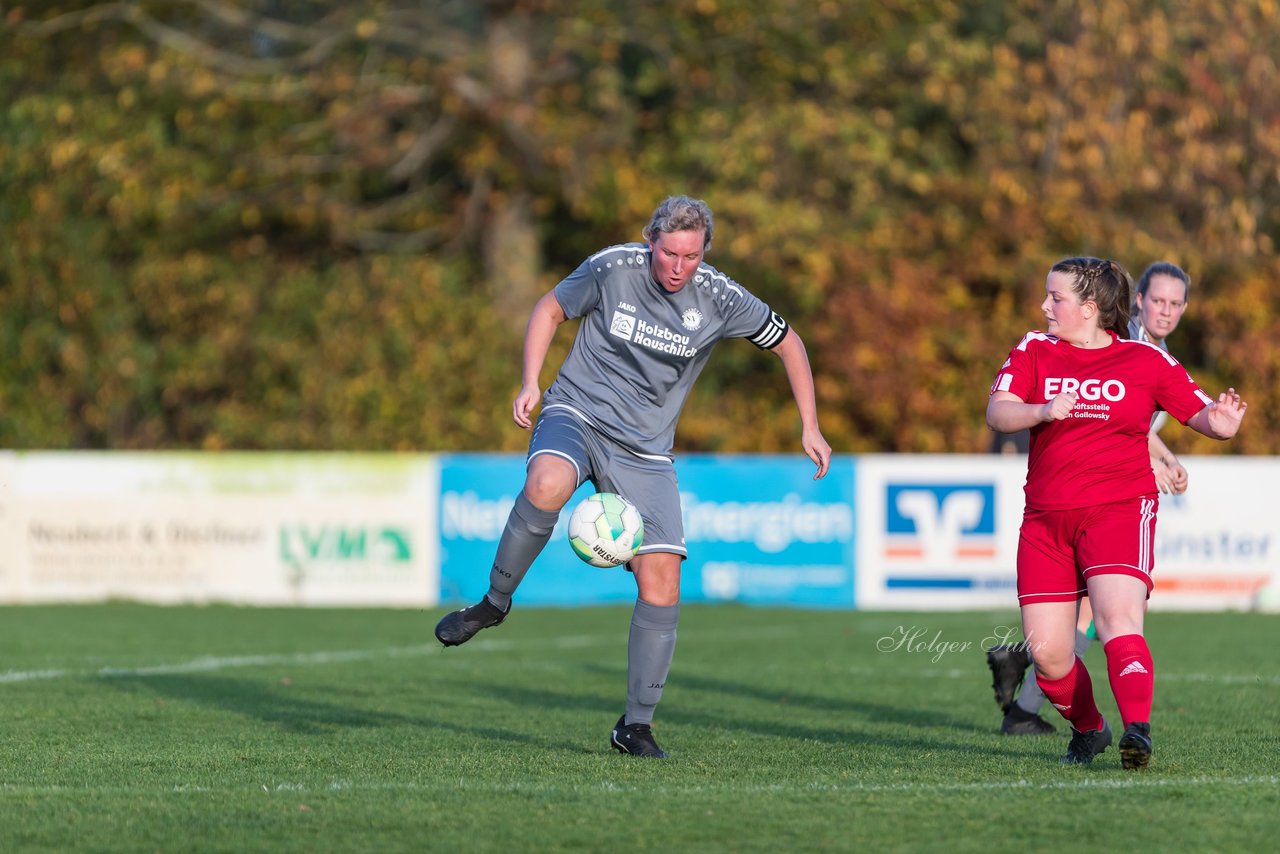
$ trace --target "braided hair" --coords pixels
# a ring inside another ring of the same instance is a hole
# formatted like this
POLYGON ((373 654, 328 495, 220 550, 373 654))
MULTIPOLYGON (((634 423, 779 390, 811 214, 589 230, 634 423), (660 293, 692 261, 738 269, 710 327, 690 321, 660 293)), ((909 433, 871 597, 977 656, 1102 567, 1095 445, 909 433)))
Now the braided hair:
POLYGON ((1081 303, 1092 300, 1097 306, 1099 314, 1099 325, 1115 334, 1122 339, 1128 338, 1128 326, 1132 302, 1133 281, 1130 275, 1117 261, 1086 256, 1063 259, 1053 265, 1050 272, 1064 273, 1073 277, 1074 284, 1072 289, 1081 303))

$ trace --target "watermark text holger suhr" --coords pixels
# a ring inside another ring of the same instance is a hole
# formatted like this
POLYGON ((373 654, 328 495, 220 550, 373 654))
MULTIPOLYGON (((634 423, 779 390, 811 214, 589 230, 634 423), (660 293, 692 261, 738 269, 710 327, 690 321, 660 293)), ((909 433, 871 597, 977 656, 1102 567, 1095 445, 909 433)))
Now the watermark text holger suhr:
MULTIPOLYGON (((932 663, 938 663, 945 656, 951 653, 962 653, 974 650, 976 642, 967 640, 957 641, 944 639, 941 630, 931 633, 928 628, 917 626, 898 626, 893 631, 877 640, 876 647, 880 652, 903 652, 930 655, 932 663)), ((1032 651, 1036 648, 1029 638, 1017 640, 1021 633, 1015 627, 999 626, 981 642, 980 649, 986 650, 993 646, 1004 645, 1032 651)))

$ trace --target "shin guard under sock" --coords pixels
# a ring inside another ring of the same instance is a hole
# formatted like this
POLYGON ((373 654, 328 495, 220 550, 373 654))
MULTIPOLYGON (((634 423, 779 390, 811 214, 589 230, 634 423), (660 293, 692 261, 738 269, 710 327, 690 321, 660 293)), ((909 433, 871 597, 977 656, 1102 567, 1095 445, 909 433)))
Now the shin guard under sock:
POLYGON ((1154 693, 1154 666, 1149 648, 1143 636, 1132 634, 1113 638, 1104 645, 1111 688, 1125 726, 1134 722, 1149 723, 1154 693))
POLYGON ((509 610, 512 596, 534 560, 545 546, 558 519, 559 512, 538 509, 521 491, 511 511, 499 543, 490 575, 490 589, 486 595, 491 602, 503 611, 509 610))
POLYGON ((631 625, 628 650, 628 685, 625 718, 625 724, 651 724, 673 659, 676 641, 679 605, 656 606, 637 599, 631 625))
POLYGON ((1049 680, 1037 674, 1037 681, 1047 698, 1071 724, 1078 732, 1087 732, 1096 731, 1102 727, 1103 720, 1094 700, 1091 679, 1082 661, 1077 657, 1071 670, 1066 676, 1056 680, 1049 680))

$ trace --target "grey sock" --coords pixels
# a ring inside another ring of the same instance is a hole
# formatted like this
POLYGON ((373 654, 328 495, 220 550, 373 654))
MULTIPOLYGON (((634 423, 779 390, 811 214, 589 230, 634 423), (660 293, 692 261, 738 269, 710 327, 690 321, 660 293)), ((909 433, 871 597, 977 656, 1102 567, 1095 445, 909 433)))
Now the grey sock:
POLYGON ((1028 669, 1014 704, 1023 711, 1033 715, 1038 713, 1048 698, 1039 686, 1035 674, 1034 663, 1028 669))
POLYGON ((522 490, 515 502, 500 540, 490 575, 490 586, 487 597, 492 603, 504 611, 509 609, 512 596, 534 560, 545 546, 559 516, 559 512, 542 510, 533 505, 522 490))
POLYGON ((1029 714, 1037 714, 1044 704, 1047 698, 1036 681, 1034 669, 1030 667, 1015 701, 1015 705, 1029 714))
POLYGON ((1088 634, 1077 629, 1076 635, 1075 650, 1076 656, 1083 661, 1088 648, 1093 640, 1088 634))
POLYGON ((651 724, 673 659, 680 605, 656 606, 637 599, 631 624, 628 652, 628 686, 625 717, 625 724, 651 724))

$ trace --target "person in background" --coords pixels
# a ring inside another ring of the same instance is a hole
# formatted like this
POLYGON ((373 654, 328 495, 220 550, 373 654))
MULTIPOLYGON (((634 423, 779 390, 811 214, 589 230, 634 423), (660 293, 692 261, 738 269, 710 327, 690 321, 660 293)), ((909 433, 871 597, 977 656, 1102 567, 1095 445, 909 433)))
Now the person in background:
POLYGON ((1089 672, 1074 650, 1079 601, 1087 593, 1106 659, 1109 681, 1125 728, 1118 745, 1123 769, 1147 768, 1153 751, 1151 728, 1155 665, 1143 632, 1147 601, 1153 588, 1154 540, 1159 494, 1147 449, 1153 414, 1162 410, 1206 436, 1224 441, 1237 434, 1248 406, 1234 388, 1210 399, 1173 357, 1151 343, 1127 339, 1132 280, 1117 262, 1080 256, 1054 263, 1046 278, 1046 297, 1041 305, 1049 333, 1029 332, 1010 353, 991 386, 987 409, 987 426, 1000 432, 1031 431, 1025 506, 1017 557, 1017 583, 1024 635, 1033 651, 1036 680, 1048 698, 1071 725, 1072 735, 1063 763, 1089 764, 1112 743, 1112 731, 1095 704, 1089 672))
MULTIPOLYGON (((1055 732, 1054 727, 1039 714, 1046 699, 1036 680, 1026 680, 1025 675, 1033 660, 1026 643, 994 646, 987 651, 987 662, 992 675, 994 696, 1003 714, 1000 731, 1009 735, 1039 735, 1055 732)), ((1150 264, 1137 281, 1128 327, 1129 339, 1149 342, 1168 352, 1167 337, 1177 328, 1189 301, 1190 277, 1178 265, 1161 261, 1150 264)), ((1189 484, 1186 470, 1159 437, 1159 432, 1168 421, 1167 413, 1159 412, 1154 416, 1148 434, 1149 454, 1158 489, 1165 494, 1182 494, 1189 484)), ((1082 658, 1096 636, 1089 600, 1085 598, 1080 601, 1076 638, 1076 655, 1082 658)), ((996 433, 997 439, 1007 435, 996 433)), ((1025 432, 1013 436, 1026 437, 1025 432)))
MULTIPOLYGON (((1187 307, 1189 299, 1190 277, 1180 267, 1168 262, 1157 262, 1148 266, 1137 281, 1129 326, 1129 338, 1149 342, 1168 352, 1167 338, 1177 327, 1187 307)), ((1148 435, 1149 452, 1158 487, 1164 494, 1182 494, 1189 484, 1186 470, 1160 438, 1158 433, 1167 422, 1167 413, 1159 412, 1153 419, 1148 435)))
POLYGON ((718 340, 741 337, 781 358, 800 415, 802 449, 817 466, 815 479, 826 476, 832 452, 819 427, 811 367, 801 338, 780 315, 746 289, 704 261, 713 237, 713 214, 705 202, 678 195, 661 202, 643 233, 646 242, 615 245, 593 254, 534 305, 526 330, 521 388, 511 408, 515 423, 532 431, 524 483, 501 537, 489 575, 490 589, 479 603, 445 615, 435 628, 436 638, 447 647, 463 644, 481 630, 499 625, 510 613, 513 594, 549 538, 563 506, 584 481, 627 498, 641 511, 645 533, 643 545, 628 565, 639 590, 630 627, 626 708, 610 734, 611 747, 627 755, 665 758, 650 728, 674 655, 679 608, 681 563, 687 555, 672 449, 677 420, 693 385, 718 340), (570 318, 582 318, 573 345, 550 388, 542 395, 538 379, 557 327, 570 318), (541 398, 542 409, 535 425, 531 417, 541 398))

